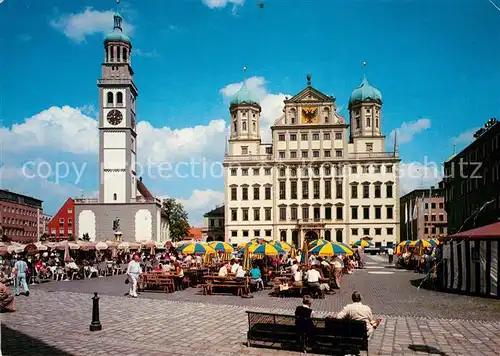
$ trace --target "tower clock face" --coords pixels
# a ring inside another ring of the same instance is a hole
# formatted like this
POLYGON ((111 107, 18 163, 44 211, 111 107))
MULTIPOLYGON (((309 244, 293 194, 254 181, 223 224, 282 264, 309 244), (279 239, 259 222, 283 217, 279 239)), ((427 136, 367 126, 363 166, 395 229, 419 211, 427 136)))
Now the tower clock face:
POLYGON ((112 110, 107 114, 107 118, 108 122, 112 125, 117 125, 121 123, 123 119, 123 117, 120 111, 118 110, 112 110))

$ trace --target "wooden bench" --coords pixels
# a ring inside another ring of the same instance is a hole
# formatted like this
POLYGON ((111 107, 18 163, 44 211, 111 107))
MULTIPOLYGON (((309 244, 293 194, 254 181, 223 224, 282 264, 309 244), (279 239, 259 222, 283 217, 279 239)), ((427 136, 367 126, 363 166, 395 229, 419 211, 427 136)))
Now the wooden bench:
POLYGON ((209 295, 213 294, 213 289, 216 288, 234 289, 236 291, 236 295, 239 296, 243 295, 247 288, 245 282, 227 281, 223 282, 217 283, 206 283, 202 285, 202 290, 204 295, 209 295))
POLYGON ((292 348, 301 351, 305 351, 309 348, 319 353, 334 354, 359 354, 360 350, 368 351, 368 339, 365 321, 361 321, 315 318, 307 319, 308 323, 298 319, 292 315, 288 315, 247 311, 249 327, 247 334, 247 345, 250 347, 253 343, 258 342, 262 346, 272 346, 279 344, 280 348, 288 349, 292 348), (310 325, 310 327, 304 327, 304 325, 310 325))
POLYGON ((155 289, 162 289, 166 293, 173 293, 175 289, 174 284, 173 277, 165 275, 157 274, 153 273, 151 274, 145 274, 140 276, 138 282, 138 290, 141 291, 155 289))

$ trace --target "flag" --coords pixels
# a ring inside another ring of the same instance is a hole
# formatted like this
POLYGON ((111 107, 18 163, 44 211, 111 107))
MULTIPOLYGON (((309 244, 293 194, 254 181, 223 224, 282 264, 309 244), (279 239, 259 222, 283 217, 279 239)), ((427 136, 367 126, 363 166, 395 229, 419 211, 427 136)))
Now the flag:
POLYGON ((405 203, 405 222, 408 223, 408 205, 409 204, 405 203))
POLYGON ((420 204, 420 209, 419 216, 423 216, 425 213, 425 196, 423 192, 422 198, 420 204))
POLYGON ((414 206, 412 219, 415 220, 417 219, 417 206, 416 201, 414 206))

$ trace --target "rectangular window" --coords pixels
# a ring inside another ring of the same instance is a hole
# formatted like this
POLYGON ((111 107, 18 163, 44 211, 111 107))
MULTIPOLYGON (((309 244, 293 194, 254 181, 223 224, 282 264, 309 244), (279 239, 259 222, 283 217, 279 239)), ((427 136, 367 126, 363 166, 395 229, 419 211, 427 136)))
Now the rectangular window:
POLYGON ((303 133, 302 135, 301 133, 301 140, 303 141, 307 141, 308 139, 308 135, 307 133, 303 133))
POLYGON ((237 200, 237 188, 235 187, 231 187, 231 200, 237 200))
POLYGON ((435 222, 436 220, 436 216, 437 215, 433 214, 431 216, 431 221, 435 222))
POLYGON ((319 140, 319 134, 317 133, 313 133, 312 136, 312 140, 317 141, 315 140, 319 140))
POLYGON ((278 137, 279 141, 285 141, 285 134, 279 134, 278 137))
POLYGON ((233 221, 237 221, 237 209, 231 209, 231 220, 233 221))
POLYGON ((265 235, 266 237, 270 237, 271 235, 271 230, 265 230, 265 235))
POLYGON ((338 140, 342 140, 342 133, 340 132, 336 132, 335 135, 335 139, 338 140))
POLYGON ((290 158, 294 159, 297 158, 297 151, 290 151, 290 158))
POLYGON ((210 221, 210 227, 215 227, 215 220, 213 219, 208 220, 210 221))
POLYGON ((382 186, 378 185, 373 186, 375 187, 375 198, 381 198, 381 187, 382 186))
POLYGON ((358 207, 356 206, 352 206, 351 209, 351 217, 353 220, 357 220, 358 218, 358 207))
POLYGON ((343 189, 342 181, 338 180, 336 182, 336 198, 338 199, 342 199, 343 195, 342 193, 343 189))
POLYGON ((386 173, 392 173, 393 171, 393 166, 391 165, 387 165, 386 168, 386 173))
POLYGON ((342 150, 336 150, 335 149, 336 157, 339 158, 343 157, 342 150))
POLYGON ((249 210, 246 208, 244 208, 243 210, 242 208, 243 218, 242 220, 244 221, 248 221, 249 217, 249 210))
POLYGON ((386 209, 386 213, 387 219, 393 219, 393 207, 391 206, 387 206, 386 209))
POLYGON ((375 235, 381 235, 381 228, 375 228, 375 235))
POLYGON ((282 199, 286 199, 286 182, 284 181, 280 181, 279 184, 279 190, 280 188, 279 194, 279 198, 282 199))
POLYGON ((297 208, 295 207, 291 207, 291 220, 297 220, 297 208))
POLYGON ((302 210, 302 219, 304 220, 308 220, 309 218, 309 208, 307 207, 303 207, 302 210))
POLYGON ((308 188, 309 182, 307 180, 303 180, 305 181, 302 181, 302 198, 304 199, 308 199, 308 188))
POLYGON ((352 166, 351 169, 351 173, 353 174, 357 174, 357 166, 352 166))
POLYGON ((248 169, 242 169, 242 176, 248 176, 248 169))
POLYGON ((295 134, 290 134, 290 141, 296 141, 297 139, 297 135, 295 134))
POLYGON ((342 220, 343 218, 343 207, 339 206, 337 206, 336 209, 336 219, 338 220, 342 220))
POLYGON ((260 208, 254 208, 253 210, 254 214, 254 218, 253 216, 254 221, 259 221, 260 219, 260 208))
POLYGON ((386 188, 386 197, 388 198, 392 198, 393 196, 393 186, 391 185, 387 185, 386 188))
POLYGON ((315 221, 321 220, 320 219, 320 208, 318 207, 314 207, 313 210, 313 217, 315 221))
POLYGON ((369 198, 369 185, 363 185, 363 198, 369 198))
POLYGON ((242 200, 248 200, 248 187, 243 187, 242 190, 242 200))
POLYGON ((320 197, 320 181, 315 180, 314 182, 313 180, 313 199, 319 199, 320 197))
POLYGON ((307 150, 303 150, 302 152, 301 150, 301 157, 303 158, 307 158, 308 156, 308 152, 307 150))
POLYGON ((279 210, 279 215, 280 221, 285 221, 286 219, 286 207, 280 207, 279 210))
POLYGON ((324 133, 324 140, 330 140, 331 138, 330 137, 330 133, 324 133))
POLYGON ((363 231, 363 235, 365 236, 369 236, 370 234, 370 229, 368 228, 364 228, 363 231))
POLYGON ((324 157, 326 158, 330 158, 331 156, 331 151, 329 150, 324 150, 324 157))
POLYGON ((266 200, 270 200, 271 198, 271 187, 265 187, 265 198, 266 200))
POLYGON ((387 228, 387 235, 393 235, 393 228, 387 228))
POLYGON ((254 168, 253 171, 253 175, 255 176, 259 176, 260 172, 260 169, 258 168, 254 168))
POLYGON ((308 168, 304 168, 302 171, 302 176, 304 177, 308 177, 308 172, 309 174, 308 168))
POLYGON ((252 236, 256 237, 260 237, 260 230, 254 230, 253 233, 254 235, 252 236))
POLYGON ((439 203, 439 207, 440 209, 444 209, 444 203, 439 203))
POLYGON ((380 219, 382 218, 381 207, 379 206, 375 206, 375 219, 380 219))
POLYGON ((315 158, 319 158, 320 156, 320 152, 316 150, 314 150, 313 153, 313 157, 315 158))
POLYGON ((429 220, 429 216, 428 215, 424 215, 424 221, 428 221, 429 220))
POLYGON ((351 228, 351 233, 353 236, 357 236, 358 234, 358 230, 357 228, 353 228, 352 230, 351 228))
POLYGON ((281 159, 285 159, 285 151, 279 151, 279 158, 281 159))
POLYGON ((434 202, 432 203, 431 204, 431 209, 436 209, 436 203, 434 202))
POLYGON ((434 234, 436 233, 436 227, 432 227, 431 229, 431 233, 434 234))
POLYGON ((297 199, 297 181, 291 181, 291 199, 297 199))
POLYGON ((428 227, 425 227, 424 230, 424 234, 428 234, 428 227))
POLYGON ((231 176, 236 176, 237 174, 237 169, 231 169, 231 176))
POLYGON ((259 200, 260 198, 260 187, 254 187, 253 190, 253 196, 254 200, 259 200))
POLYGON ((379 165, 375 165, 374 168, 374 173, 381 173, 381 166, 379 165))
POLYGON ((325 180, 324 183, 325 195, 325 199, 331 199, 331 181, 329 180, 325 180))
POLYGON ((325 207, 325 219, 327 220, 331 220, 332 218, 332 211, 331 207, 325 207))
POLYGON ((266 149, 266 154, 272 154, 272 147, 266 147, 266 148, 265 151, 266 149))
POLYGON ((370 207, 368 206, 364 206, 363 209, 363 219, 366 219, 364 220, 370 219, 370 207))
POLYGON ((296 177, 297 175, 297 169, 295 168, 291 168, 290 170, 290 174, 292 177, 296 177))
POLYGON ((279 173, 280 177, 285 177, 286 175, 286 169, 282 168, 279 170, 279 173))
POLYGON ((271 169, 269 168, 265 168, 265 175, 267 176, 271 175, 271 169))
POLYGON ((244 230, 242 231, 243 237, 248 237, 249 235, 249 231, 248 230, 244 230))
POLYGON ((265 208, 265 220, 267 221, 271 221, 271 208, 265 208))
POLYGON ((442 221, 440 222, 444 221, 444 214, 439 214, 439 221, 442 221))
POLYGON ((362 169, 363 173, 369 173, 369 166, 363 166, 362 169))
POLYGON ((351 198, 353 199, 357 199, 358 197, 358 185, 351 185, 351 198))

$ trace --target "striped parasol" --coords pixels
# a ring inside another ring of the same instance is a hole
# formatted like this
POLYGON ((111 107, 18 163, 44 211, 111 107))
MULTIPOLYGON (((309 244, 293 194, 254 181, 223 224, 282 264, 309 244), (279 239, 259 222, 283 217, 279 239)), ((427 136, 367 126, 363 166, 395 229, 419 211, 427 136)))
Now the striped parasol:
POLYGON ((414 241, 409 244, 409 246, 420 247, 428 248, 433 246, 428 240, 420 239, 415 241, 414 241))
POLYGON ((305 265, 309 265, 309 252, 307 246, 307 242, 304 240, 302 247, 301 260, 301 264, 305 265))
POLYGON ((280 254, 284 254, 287 252, 280 247, 276 245, 270 244, 262 244, 264 245, 259 245, 251 251, 254 254, 259 254, 269 256, 275 256, 280 254))
POLYGON ((213 248, 206 244, 198 243, 191 243, 183 248, 181 251, 182 253, 187 255, 190 254, 199 254, 212 253, 216 253, 216 252, 213 248))
POLYGON ((329 243, 329 241, 322 239, 318 239, 317 240, 311 241, 309 245, 312 249, 312 247, 316 247, 316 246, 325 244, 329 243))
POLYGON ((365 247, 373 247, 374 245, 373 243, 364 239, 361 239, 357 241, 352 245, 356 246, 365 247))
POLYGON ((344 254, 345 255, 352 255, 353 253, 350 249, 340 244, 336 243, 329 242, 329 243, 321 245, 319 245, 315 247, 309 251, 311 254, 316 254, 320 256, 331 256, 344 254))
POLYGON ((294 249, 293 248, 290 244, 289 244, 283 241, 272 241, 271 244, 277 246, 278 246, 282 249, 288 252, 294 249))
POLYGON ((225 242, 220 242, 220 241, 218 242, 214 242, 209 244, 210 248, 211 247, 218 252, 225 252, 229 253, 233 251, 233 247, 229 244, 225 242))
POLYGON ((247 246, 244 248, 243 265, 244 266, 242 266, 244 270, 249 271, 251 268, 251 262, 249 250, 249 246, 247 246))

